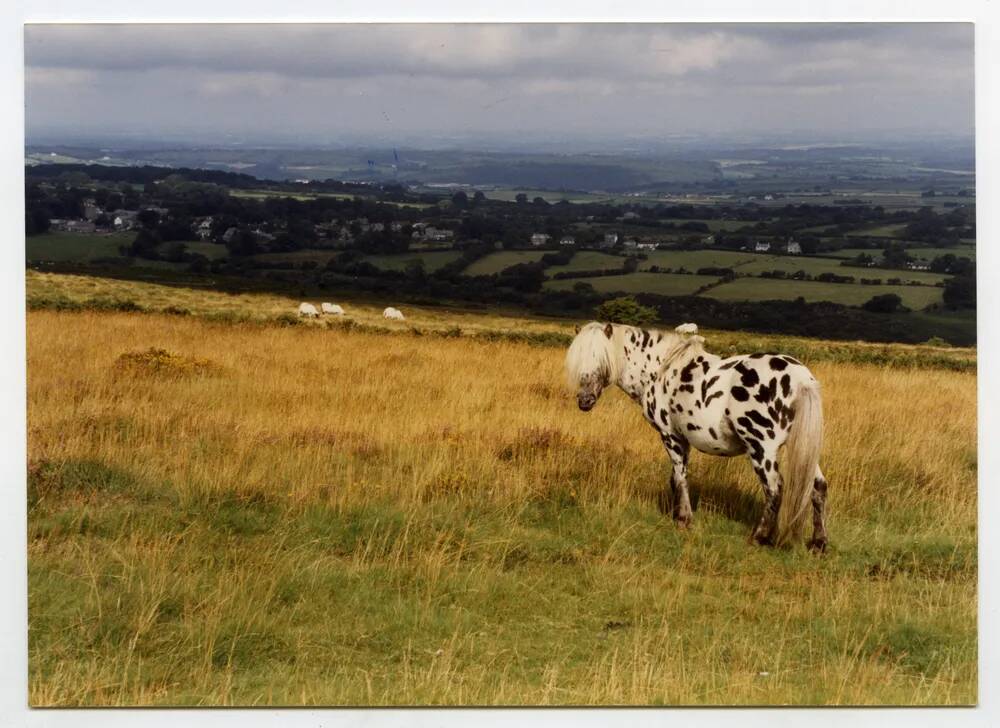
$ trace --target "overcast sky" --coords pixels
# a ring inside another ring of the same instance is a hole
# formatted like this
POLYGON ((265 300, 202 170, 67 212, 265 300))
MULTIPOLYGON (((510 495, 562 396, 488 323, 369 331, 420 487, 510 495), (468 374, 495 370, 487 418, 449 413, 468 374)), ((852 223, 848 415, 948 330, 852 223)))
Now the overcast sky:
POLYGON ((803 131, 834 138, 890 130, 971 135, 973 130, 973 25, 929 24, 605 25, 30 25, 25 28, 26 119, 28 136, 134 133, 154 137, 237 137, 328 142, 361 137, 417 142, 456 134, 515 139, 537 135, 603 139, 695 133, 726 135, 803 131))

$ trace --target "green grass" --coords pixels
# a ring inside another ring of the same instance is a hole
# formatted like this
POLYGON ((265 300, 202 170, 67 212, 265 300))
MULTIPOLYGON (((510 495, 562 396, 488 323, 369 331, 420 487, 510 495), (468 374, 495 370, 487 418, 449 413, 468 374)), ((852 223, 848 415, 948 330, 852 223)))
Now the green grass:
POLYGON ((463 270, 463 275, 471 276, 495 274, 511 266, 522 263, 537 262, 548 251, 540 250, 511 250, 492 253, 477 260, 463 270))
POLYGON ((366 255, 363 260, 370 263, 383 270, 403 271, 411 261, 419 260, 423 262, 426 272, 432 272, 461 258, 462 252, 455 250, 436 251, 390 255, 366 255))
POLYGON ((853 306, 861 305, 877 295, 892 293, 899 295, 906 306, 912 309, 921 309, 933 303, 940 303, 943 289, 924 286, 901 286, 822 283, 824 282, 779 280, 747 277, 734 280, 711 289, 703 295, 720 300, 739 301, 790 300, 802 297, 811 302, 826 301, 853 306))
MULTIPOLYGON (((684 224, 690 222, 698 222, 706 224, 712 233, 721 231, 728 232, 739 230, 745 227, 751 228, 760 221, 753 221, 710 219, 699 219, 695 220, 687 219, 678 219, 664 218, 660 221, 667 223, 673 223, 679 227, 684 224)), ((678 232, 689 235, 698 234, 683 230, 678 232)))
POLYGON ((907 252, 913 257, 929 263, 936 257, 942 256, 950 254, 959 257, 965 257, 975 261, 976 257, 976 248, 974 244, 970 245, 964 244, 952 247, 920 247, 908 248, 907 252))
POLYGON ((554 280, 545 281, 544 287, 551 290, 571 290, 575 284, 581 282, 590 283, 598 292, 614 292, 635 293, 646 292, 669 296, 690 295, 703 286, 716 281, 717 277, 709 276, 639 272, 633 274, 554 280))
POLYGON ((883 225, 852 231, 846 234, 849 237, 899 237, 903 230, 907 227, 908 223, 897 223, 895 224, 883 225))
POLYGON ((691 272, 703 267, 723 267, 736 268, 756 260, 761 257, 752 253, 720 250, 706 249, 693 251, 657 251, 647 252, 647 259, 640 264, 640 270, 648 270, 651 265, 658 265, 661 269, 670 268, 675 270, 682 267, 691 272))
MULTIPOLYGON (((837 702, 842 686, 794 665, 827 663, 851 673, 859 660, 896 672, 867 698, 881 704, 921 702, 911 683, 923 680, 952 685, 949 701, 974 702, 976 638, 964 605, 975 600, 975 543, 901 538, 894 531, 874 537, 843 521, 837 550, 825 559, 746 547, 742 524, 702 506, 693 537, 673 529, 651 505, 638 502, 610 509, 570 500, 523 504, 512 517, 505 510, 453 498, 415 506, 386 502, 348 508, 249 501, 225 494, 198 502, 179 503, 169 485, 147 482, 99 461, 49 463, 48 484, 67 500, 33 508, 29 540, 60 543, 60 549, 33 555, 30 565, 32 679, 38 685, 53 684, 87 665, 62 662, 72 655, 134 656, 134 665, 113 689, 86 686, 77 699, 86 704, 119 690, 150 702, 187 705, 224 700, 275 704, 596 703, 622 701, 636 652, 647 654, 647 669, 691 676, 641 688, 635 698, 656 704, 716 704, 721 694, 740 704, 837 702), (163 582, 163 567, 167 564, 186 578, 163 582), (830 610, 849 590, 851 611, 830 610), (510 693, 486 688, 499 677, 510 693), (753 588, 755 576, 767 575, 767 588, 753 588), (787 609, 806 598, 812 609, 787 609), (133 550, 137 542, 152 544, 140 553, 133 550), (504 670, 490 679, 494 663, 504 670)), ((720 496, 705 487, 703 505, 720 496)))
POLYGON ((314 262, 320 265, 325 265, 330 259, 336 255, 338 251, 330 249, 305 249, 296 251, 268 253, 263 253, 252 256, 253 260, 263 263, 300 263, 308 261, 314 262))
MULTIPOLYGON (((976 256, 976 249, 975 244, 963 244, 952 247, 907 247, 907 253, 913 257, 929 263, 936 257, 951 254, 957 257, 965 257, 975 260, 976 256)), ((840 258, 853 258, 861 254, 869 255, 877 260, 882 257, 881 249, 844 248, 839 250, 826 253, 824 255, 840 258)))
POLYGON ((135 232, 103 234, 91 234, 56 232, 26 237, 26 260, 30 262, 46 261, 67 262, 85 262, 100 258, 119 257, 119 246, 131 244, 135 237, 135 232))
POLYGON ((199 241, 182 241, 189 252, 203 255, 210 259, 216 259, 225 257, 229 254, 225 245, 197 240, 199 241))
POLYGON ((838 260, 823 258, 796 256, 759 256, 756 260, 739 268, 739 272, 745 274, 756 274, 767 271, 779 270, 791 273, 802 270, 814 276, 826 273, 872 279, 900 278, 903 282, 916 281, 931 285, 946 280, 949 276, 943 274, 921 271, 892 270, 842 266, 838 260))
POLYGON ((551 266, 546 269, 546 273, 551 276, 557 273, 583 271, 614 270, 621 269, 625 261, 623 257, 591 250, 582 250, 576 252, 568 264, 564 265, 551 266))

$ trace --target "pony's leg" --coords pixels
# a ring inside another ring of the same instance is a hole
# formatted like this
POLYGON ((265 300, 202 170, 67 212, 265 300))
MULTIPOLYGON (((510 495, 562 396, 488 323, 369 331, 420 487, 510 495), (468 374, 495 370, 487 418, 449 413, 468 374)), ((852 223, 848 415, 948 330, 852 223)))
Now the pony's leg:
POLYGON ((690 446, 687 441, 673 435, 669 435, 662 438, 665 447, 672 464, 672 469, 670 481, 673 493, 673 517, 679 526, 686 527, 690 525, 693 517, 686 475, 690 446))
POLYGON ((812 495, 813 515, 813 538, 806 544, 810 550, 821 552, 825 551, 828 540, 825 522, 825 507, 827 496, 827 482, 821 470, 817 466, 812 495))
POLYGON ((759 522, 752 534, 751 539, 760 545, 774 545, 777 518, 781 504, 783 481, 778 471, 777 460, 777 450, 771 451, 760 448, 755 448, 750 452, 754 470, 761 482, 765 500, 763 513, 759 522))

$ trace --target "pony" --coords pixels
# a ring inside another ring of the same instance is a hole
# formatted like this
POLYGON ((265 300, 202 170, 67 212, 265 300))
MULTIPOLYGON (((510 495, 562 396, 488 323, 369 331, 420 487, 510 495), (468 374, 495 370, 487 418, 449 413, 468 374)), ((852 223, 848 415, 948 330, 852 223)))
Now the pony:
POLYGON ((319 313, 314 305, 306 302, 301 302, 298 308, 298 314, 300 317, 313 318, 318 318, 320 314, 319 313))
POLYGON ((394 320, 405 320, 403 315, 399 309, 392 307, 387 307, 383 313, 383 317, 387 319, 394 320))
POLYGON ((824 427, 819 382, 801 362, 785 354, 759 353, 722 358, 706 351, 696 326, 686 323, 672 333, 593 321, 579 329, 566 354, 565 367, 569 386, 576 390, 579 410, 591 411, 605 388, 615 384, 641 407, 644 417, 658 433, 672 465, 668 483, 672 493, 674 521, 682 528, 690 526, 693 518, 687 480, 687 464, 691 446, 707 454, 728 457, 747 453, 764 492, 764 511, 750 539, 760 545, 780 545, 800 539, 811 504, 814 535, 807 545, 810 550, 824 552, 828 541, 825 519, 827 483, 818 464, 824 427), (778 450, 786 445, 785 477, 778 473, 778 450))

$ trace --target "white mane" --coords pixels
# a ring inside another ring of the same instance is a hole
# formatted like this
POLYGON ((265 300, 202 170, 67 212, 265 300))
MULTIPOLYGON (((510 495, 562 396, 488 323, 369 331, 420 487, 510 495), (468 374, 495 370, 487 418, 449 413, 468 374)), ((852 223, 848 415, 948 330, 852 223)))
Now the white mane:
POLYGON ((610 340, 604 332, 605 325, 595 322, 591 322, 583 327, 572 342, 566 356, 565 364, 568 384, 572 388, 579 386, 581 375, 603 371, 611 384, 618 380, 621 371, 620 342, 620 335, 616 328, 610 340))
POLYGON ((672 343, 670 347, 665 354, 660 370, 661 372, 666 370, 682 357, 689 359, 704 351, 703 345, 705 340, 703 336, 697 335, 678 337, 676 341, 672 343))

